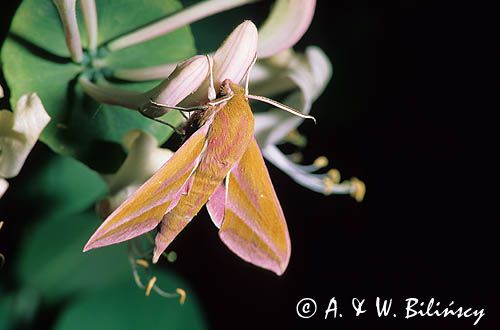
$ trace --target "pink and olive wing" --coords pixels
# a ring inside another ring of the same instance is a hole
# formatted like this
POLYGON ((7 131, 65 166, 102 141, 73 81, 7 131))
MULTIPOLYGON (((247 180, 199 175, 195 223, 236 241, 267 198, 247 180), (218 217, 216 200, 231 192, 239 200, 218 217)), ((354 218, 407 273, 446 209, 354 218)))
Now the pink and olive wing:
POLYGON ((220 222, 220 212, 221 203, 225 203, 225 209, 219 234, 223 242, 235 253, 246 261, 281 275, 285 270, 289 261, 291 250, 290 240, 285 219, 259 148, 256 142, 253 138, 247 150, 235 167, 231 170, 227 184, 227 194, 222 194, 220 189, 215 192, 219 194, 210 200, 208 206, 215 218, 215 222, 220 222))
POLYGON ((103 222, 84 247, 84 251, 121 242, 133 238, 151 230, 158 225, 165 213, 169 212, 178 202, 190 178, 198 163, 205 144, 209 124, 206 124, 193 134, 169 160, 147 181, 103 222))

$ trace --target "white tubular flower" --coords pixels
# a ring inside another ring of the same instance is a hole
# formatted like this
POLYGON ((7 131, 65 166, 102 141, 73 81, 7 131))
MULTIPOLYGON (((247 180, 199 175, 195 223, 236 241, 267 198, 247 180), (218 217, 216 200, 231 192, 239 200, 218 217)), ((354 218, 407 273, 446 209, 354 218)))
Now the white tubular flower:
MULTIPOLYGON (((268 58, 294 46, 306 32, 313 18, 316 4, 316 0, 276 0, 270 14, 259 30, 257 59, 268 58)), ((187 8, 178 13, 122 37, 110 43, 108 47, 112 50, 116 50, 163 35, 183 25, 189 24, 213 14, 252 2, 258 1, 256 0, 207 0, 187 8)), ((141 81, 163 79, 169 76, 175 66, 170 63, 156 66, 141 68, 133 68, 113 69, 113 75, 117 78, 132 81, 141 81)))
MULTIPOLYGON (((317 47, 311 46, 306 49, 305 55, 299 54, 289 50, 270 59, 265 63, 255 67, 258 77, 252 72, 251 88, 253 94, 262 94, 266 96, 272 96, 277 94, 294 90, 283 102, 302 113, 309 114, 312 104, 323 91, 332 77, 332 65, 322 50, 317 47)), ((255 115, 255 133, 261 147, 271 144, 275 144, 283 140, 288 134, 302 123, 303 119, 275 109, 255 115)))
POLYGON ((78 27, 76 15, 76 0, 53 0, 54 3, 58 11, 64 31, 67 46, 70 53, 71 57, 74 62, 79 63, 83 60, 83 53, 81 45, 81 41, 79 32, 78 27))
MULTIPOLYGON (((213 61, 214 87, 217 92, 224 79, 229 79, 238 84, 244 77, 253 63, 256 55, 258 38, 258 34, 256 26, 250 21, 245 21, 237 26, 217 50, 213 56, 213 61)), ((209 82, 206 78, 203 85, 191 96, 184 102, 188 105, 199 104, 197 103, 208 101, 208 94, 209 82)))
POLYGON ((206 0, 186 8, 179 12, 121 37, 109 43, 108 48, 113 51, 132 46, 138 43, 144 42, 168 33, 174 30, 214 14, 259 0, 206 0))
MULTIPOLYGON (((150 100, 169 106, 175 106, 180 103, 184 105, 196 105, 208 100, 209 81, 208 83, 209 64, 207 57, 198 55, 180 63, 167 79, 151 90, 144 93, 139 93, 121 89, 109 84, 96 84, 83 76, 79 77, 79 82, 86 93, 99 102, 114 105, 118 105, 135 110, 148 108, 146 112, 151 112, 153 117, 157 117, 160 113, 153 113, 154 109, 148 106, 150 100)), ((245 21, 235 28, 215 53, 213 58, 214 85, 216 92, 224 79, 230 79, 235 82, 240 82, 252 64, 257 52, 258 33, 254 24, 250 21, 245 21)), ((158 112, 163 110, 157 108, 158 112)))
POLYGON ((311 23, 314 15, 316 0, 277 0, 274 5, 270 14, 259 30, 259 36, 258 59, 270 57, 290 48, 297 43, 307 30, 311 23))
POLYGON ((171 156, 173 152, 167 149, 158 147, 158 143, 152 135, 138 130, 132 130, 124 136, 123 143, 128 152, 127 158, 116 173, 112 175, 103 176, 109 188, 109 195, 105 198, 97 203, 96 207, 96 211, 99 216, 103 218, 107 216, 132 194, 164 164, 171 156))
POLYGON ((80 0, 80 8, 81 8, 87 33, 88 41, 88 49, 93 53, 97 50, 98 36, 98 21, 95 0, 80 0))
MULTIPOLYGON (((295 129, 302 123, 303 119, 291 116, 285 112, 276 110, 255 114, 255 134, 265 158, 290 176, 294 181, 311 190, 328 195, 333 194, 349 194, 359 201, 363 199, 365 188, 363 183, 355 178, 340 183, 340 174, 338 170, 332 169, 323 174, 313 173, 329 165, 325 156, 318 157, 312 165, 298 165, 293 158, 282 153, 276 145, 285 142, 289 142, 303 147, 305 139, 295 129)), ((312 104, 323 91, 332 76, 332 67, 326 55, 318 47, 308 47, 304 55, 295 53, 290 49, 257 66, 252 85, 253 92, 262 93, 268 95, 283 93, 295 87, 294 91, 285 99, 284 103, 305 114, 309 114, 312 104)))
POLYGON ((86 93, 97 101, 103 103, 120 106, 134 110, 138 110, 148 105, 150 99, 163 104, 174 106, 198 89, 201 84, 205 81, 208 74, 209 66, 206 57, 202 56, 194 56, 178 65, 168 78, 162 82, 156 87, 144 93, 136 92, 122 89, 107 83, 94 83, 84 76, 79 77, 79 82, 86 93))
POLYGON ((11 178, 18 175, 28 155, 35 144, 39 136, 50 120, 50 117, 45 110, 39 97, 34 93, 22 95, 15 107, 13 112, 6 110, 0 110, 0 182, 0 193, 3 193, 7 188, 7 182, 1 178, 11 178))

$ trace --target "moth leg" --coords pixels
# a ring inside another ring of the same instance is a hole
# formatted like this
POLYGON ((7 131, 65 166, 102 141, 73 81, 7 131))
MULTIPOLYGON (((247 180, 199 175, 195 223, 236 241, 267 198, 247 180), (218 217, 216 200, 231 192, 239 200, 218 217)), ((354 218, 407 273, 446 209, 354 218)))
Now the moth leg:
POLYGON ((154 101, 155 100, 150 99, 149 102, 152 105, 156 107, 163 108, 164 108, 185 112, 202 111, 207 110, 207 106, 203 105, 191 107, 188 107, 172 106, 154 101))
POLYGON ((213 106, 212 107, 228 101, 235 95, 233 94, 229 94, 231 95, 228 95, 218 99, 216 99, 207 103, 209 106, 213 106))
POLYGON ((185 136, 186 134, 184 130, 184 129, 176 127, 171 124, 164 121, 160 119, 149 116, 145 113, 141 111, 139 111, 142 115, 149 119, 153 120, 169 127, 174 130, 174 132, 182 136, 185 136))

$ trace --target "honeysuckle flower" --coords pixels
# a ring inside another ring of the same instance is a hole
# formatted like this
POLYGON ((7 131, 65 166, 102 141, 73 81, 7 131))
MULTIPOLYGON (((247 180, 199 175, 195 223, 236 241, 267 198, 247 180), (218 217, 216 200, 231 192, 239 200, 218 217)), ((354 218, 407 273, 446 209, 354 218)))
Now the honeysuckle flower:
POLYGON ((279 0, 275 2, 270 14, 259 30, 258 58, 261 59, 270 57, 290 48, 297 43, 307 30, 311 23, 314 15, 316 0, 279 0))
MULTIPOLYGON (((256 26, 250 21, 245 21, 235 28, 213 55, 213 78, 215 90, 219 90, 221 84, 226 78, 236 83, 240 83, 254 62, 257 50, 258 34, 256 26)), ((207 92, 209 87, 209 80, 205 79, 203 84, 197 90, 194 94, 188 97, 185 104, 189 106, 208 101, 208 96, 207 92)))
POLYGON ((61 21, 64 31, 66 43, 72 59, 74 62, 79 63, 83 60, 83 54, 76 16, 76 0, 52 0, 58 10, 61 21))
POLYGON ((171 156, 174 153, 168 149, 159 147, 156 139, 150 134, 137 130, 132 130, 123 137, 123 145, 128 152, 127 157, 119 169, 115 174, 103 176, 109 190, 109 195, 96 204, 96 212, 100 217, 105 218, 159 169, 171 156))
POLYGON ((101 81, 96 84, 92 82, 85 76, 80 76, 79 81, 82 87, 87 94, 99 102, 113 105, 117 105, 134 110, 138 110, 146 107, 151 99, 159 103, 175 106, 189 95, 193 93, 207 78, 209 66, 206 57, 202 56, 195 56, 187 60, 178 64, 170 76, 154 88, 144 93, 126 90, 117 87, 101 81))
MULTIPOLYGON (((326 194, 351 194, 358 201, 363 199, 365 188, 363 183, 356 178, 340 183, 340 175, 338 170, 333 169, 324 174, 312 173, 327 166, 328 161, 324 156, 320 157, 311 165, 300 165, 295 163, 292 157, 284 155, 277 146, 281 143, 288 142, 299 144, 306 139, 300 137, 296 129, 304 120, 278 110, 271 110, 255 115, 255 133, 265 158, 289 175, 296 182, 314 191, 326 194)), ((272 57, 258 65, 252 73, 253 81, 251 88, 255 92, 270 96, 282 93, 290 90, 294 90, 283 102, 305 114, 309 114, 312 104, 323 91, 331 78, 333 70, 327 56, 317 47, 308 47, 304 54, 299 54, 290 49, 272 57)))
MULTIPOLYGON (((142 93, 129 91, 105 84, 94 84, 85 76, 80 76, 79 81, 86 93, 98 101, 104 103, 123 106, 135 110, 145 110, 149 113, 150 100, 171 106, 175 106, 180 103, 184 106, 190 106, 202 103, 208 100, 209 83, 208 82, 209 64, 206 56, 195 56, 190 59, 179 64, 169 77, 152 90, 142 93)), ((236 27, 213 56, 214 87, 216 91, 224 79, 230 79, 236 82, 241 82, 254 60, 257 49, 258 34, 255 25, 248 20, 236 27)), ((157 112, 152 115, 159 115, 157 112)))
POLYGON ((4 180, 18 175, 29 153, 35 144, 42 131, 51 119, 45 110, 41 101, 35 93, 31 93, 22 96, 18 101, 13 112, 6 110, 0 110, 0 197, 8 187, 8 183, 4 180))
MULTIPOLYGON (((293 46, 303 35, 307 30, 313 18, 316 2, 315 0, 277 0, 272 8, 268 17, 259 30, 259 36, 257 58, 261 59, 273 56, 293 46)), ((172 31, 184 25, 190 24, 196 21, 216 13, 259 0, 209 0, 198 3, 162 20, 117 39, 107 45, 111 51, 131 46, 137 43, 152 39, 172 31)), ((163 79, 169 76, 175 68, 175 64, 165 64, 143 68, 120 68, 113 70, 113 75, 121 80, 139 81, 163 79)))

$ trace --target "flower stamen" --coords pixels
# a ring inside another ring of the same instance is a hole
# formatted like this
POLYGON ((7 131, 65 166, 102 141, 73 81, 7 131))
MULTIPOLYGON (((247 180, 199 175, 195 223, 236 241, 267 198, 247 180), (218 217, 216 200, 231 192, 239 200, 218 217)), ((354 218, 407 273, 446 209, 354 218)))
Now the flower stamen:
POLYGON ((307 138, 303 135, 298 132, 298 130, 294 129, 293 129, 283 138, 285 142, 291 143, 292 144, 300 148, 305 147, 307 143, 307 138))
POLYGON ((184 290, 181 288, 177 288, 176 291, 179 295, 180 296, 180 300, 179 301, 181 305, 183 305, 186 299, 186 294, 185 290, 184 290))

